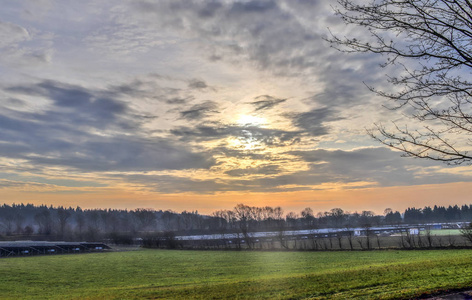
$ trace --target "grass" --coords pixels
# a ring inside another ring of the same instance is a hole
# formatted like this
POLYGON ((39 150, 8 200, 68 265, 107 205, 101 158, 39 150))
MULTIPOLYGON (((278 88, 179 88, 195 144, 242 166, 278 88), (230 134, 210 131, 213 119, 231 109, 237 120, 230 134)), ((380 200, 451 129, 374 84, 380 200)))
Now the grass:
POLYGON ((186 298, 213 299, 230 298, 251 299, 255 298, 280 299, 344 299, 348 298, 383 299, 409 298, 434 291, 472 287, 472 251, 467 250, 331 252, 266 252, 144 250, 140 251, 10 258, 0 259, 0 299, 81 299, 186 298))
MULTIPOLYGON (((441 230, 431 230, 431 234, 434 235, 444 235, 460 236, 461 234, 460 230, 458 229, 443 229, 441 230)), ((424 232, 421 233, 424 235, 424 232)))

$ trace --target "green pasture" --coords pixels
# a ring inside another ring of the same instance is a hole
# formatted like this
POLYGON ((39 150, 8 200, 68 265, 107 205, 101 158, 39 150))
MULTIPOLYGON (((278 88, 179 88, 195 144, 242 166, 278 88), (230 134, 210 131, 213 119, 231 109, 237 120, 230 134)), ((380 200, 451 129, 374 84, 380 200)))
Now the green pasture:
MULTIPOLYGON (((461 233, 459 229, 444 229, 440 230, 431 230, 431 235, 439 235, 446 236, 444 235, 460 236, 461 234, 461 233)), ((421 232, 421 234, 426 234, 423 232, 421 232)))
POLYGON ((211 299, 232 298, 251 299, 255 298, 278 299, 348 299, 352 298, 381 299, 409 298, 426 293, 450 289, 472 287, 472 250, 383 251, 291 252, 222 251, 141 250, 137 251, 66 255, 0 258, 0 299, 79 299, 188 298, 211 299))

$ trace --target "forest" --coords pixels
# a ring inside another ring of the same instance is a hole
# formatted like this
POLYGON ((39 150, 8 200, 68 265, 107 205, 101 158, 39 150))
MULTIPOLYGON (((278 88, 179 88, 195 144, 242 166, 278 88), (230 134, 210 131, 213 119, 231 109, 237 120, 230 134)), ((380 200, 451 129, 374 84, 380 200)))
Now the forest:
POLYGON ((30 204, 3 204, 0 208, 0 240, 27 239, 58 240, 70 241, 75 240, 82 240, 93 241, 107 239, 120 240, 124 243, 133 243, 130 239, 158 232, 170 232, 174 235, 189 235, 219 233, 245 233, 249 232, 291 230, 326 228, 344 228, 367 227, 387 225, 417 224, 457 222, 469 222, 472 218, 472 205, 439 206, 419 208, 408 208, 402 212, 397 211, 387 208, 381 216, 371 211, 351 212, 344 211, 340 208, 334 208, 329 211, 315 213, 311 208, 305 208, 300 213, 292 212, 285 213, 281 207, 258 207, 241 204, 236 205, 232 210, 218 210, 209 215, 200 214, 196 211, 184 211, 179 213, 171 210, 138 209, 132 210, 108 209, 83 209, 79 207, 74 208, 56 207, 43 205, 37 206, 30 204))

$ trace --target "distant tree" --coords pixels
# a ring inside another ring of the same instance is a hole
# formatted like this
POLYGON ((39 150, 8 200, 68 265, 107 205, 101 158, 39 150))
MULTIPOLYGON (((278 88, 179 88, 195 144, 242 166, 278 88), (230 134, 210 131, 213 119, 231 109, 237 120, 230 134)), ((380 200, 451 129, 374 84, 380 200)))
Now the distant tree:
POLYGON ((345 216, 344 211, 340 208, 334 208, 330 210, 330 215, 334 223, 335 227, 340 227, 344 222, 345 216))
POLYGON ((39 212, 35 214, 34 219, 39 228, 38 231, 40 234, 47 235, 51 235, 51 234, 53 230, 53 221, 49 209, 44 207, 45 208, 41 208, 39 212))
POLYGON ((422 210, 420 209, 416 208, 412 207, 414 208, 407 208, 404 213, 404 222, 407 223, 414 224, 418 224, 423 222, 423 217, 422 210))
POLYGON ((85 230, 86 222, 85 217, 82 210, 77 210, 75 214, 76 230, 79 239, 82 239, 85 230))
POLYGON ((180 215, 182 221, 183 229, 185 230, 189 230, 193 229, 197 222, 195 221, 195 217, 199 217, 198 216, 191 212, 189 212, 185 210, 180 215))
POLYGON ((152 228, 156 221, 155 211, 151 209, 150 209, 139 208, 134 211, 134 215, 136 218, 138 222, 139 226, 139 230, 148 230, 152 228))
POLYGON ((467 205, 463 205, 461 208, 461 220, 464 221, 468 221, 472 220, 472 206, 467 205))
POLYGON ((161 218, 160 218, 163 223, 164 229, 166 231, 172 231, 173 228, 174 230, 176 226, 174 226, 175 224, 176 217, 176 213, 171 210, 167 210, 162 213, 161 218))
POLYGON ((422 213, 424 222, 432 222, 434 219, 433 210, 428 206, 427 206, 423 208, 422 213))
POLYGON ((394 102, 392 109, 406 108, 402 111, 412 117, 407 126, 394 123, 390 128, 378 123, 375 130, 370 131, 371 135, 380 142, 403 152, 406 156, 423 158, 455 164, 472 164, 472 156, 470 152, 472 145, 470 138, 472 134, 472 81, 470 81, 472 68, 472 45, 470 41, 472 36, 472 3, 468 0, 370 0, 366 1, 348 0, 338 0, 339 5, 335 11, 347 24, 358 26, 355 36, 345 37, 335 35, 327 39, 341 51, 378 54, 387 59, 382 67, 393 67, 388 80, 393 86, 394 92, 387 92, 370 88, 376 93, 394 102))
POLYGON ((70 211, 63 208, 64 207, 59 207, 57 210, 57 217, 59 225, 59 235, 61 239, 63 239, 67 224, 68 221, 71 216, 71 212, 70 211))
POLYGON ((311 208, 307 207, 301 211, 301 215, 304 221, 304 225, 306 226, 313 227, 314 225, 315 220, 316 220, 314 216, 313 211, 311 208))
POLYGON ((11 235, 12 234, 14 230, 15 220, 14 208, 8 205, 4 204, 1 208, 3 209, 0 212, 0 226, 7 235, 11 235))
POLYGON ((275 222, 275 226, 277 233, 277 238, 282 248, 288 248, 285 237, 285 232, 287 228, 287 224, 284 217, 284 213, 283 209, 279 206, 273 209, 270 216, 270 221, 275 222))
POLYGON ((446 210, 446 218, 448 222, 457 221, 458 221, 461 219, 461 215, 460 208, 456 205, 452 206, 450 204, 446 210))
POLYGON ((293 228, 297 226, 297 222, 299 218, 299 215, 297 213, 293 212, 288 212, 286 216, 286 222, 289 227, 293 228))
POLYGON ((439 206, 435 205, 433 209, 434 218, 436 222, 442 222, 446 221, 446 208, 443 206, 439 206))
POLYGON ((248 206, 243 204, 238 204, 234 209, 234 215, 239 224, 239 228, 245 240, 246 244, 249 249, 251 249, 253 245, 253 240, 250 234, 252 228, 251 227, 253 219, 254 221, 253 207, 248 206))
POLYGON ((87 233, 87 239, 90 241, 97 241, 101 232, 101 223, 100 211, 98 210, 87 210, 85 214, 86 218, 87 230, 86 235, 87 233))
POLYGON ((28 225, 24 228, 23 232, 26 236, 30 236, 34 234, 34 229, 30 226, 28 225))
POLYGON ((359 217, 359 224, 363 227, 371 227, 373 224, 373 217, 375 216, 374 212, 370 211, 362 211, 359 217))
POLYGON ((212 213, 212 216, 216 218, 217 220, 217 230, 222 231, 224 232, 227 228, 227 221, 225 217, 226 212, 224 211, 226 210, 217 210, 212 213))
POLYGON ((384 211, 386 212, 384 220, 386 224, 390 225, 399 224, 402 222, 401 214, 397 211, 394 212, 390 209, 384 211))
MULTIPOLYGON (((366 237, 366 247, 367 249, 371 249, 372 244, 371 240, 372 236, 372 232, 371 228, 373 224, 373 217, 376 215, 371 211, 362 211, 359 220, 361 226, 364 229, 366 237)), ((362 244, 360 242, 360 244, 362 248, 362 244)))

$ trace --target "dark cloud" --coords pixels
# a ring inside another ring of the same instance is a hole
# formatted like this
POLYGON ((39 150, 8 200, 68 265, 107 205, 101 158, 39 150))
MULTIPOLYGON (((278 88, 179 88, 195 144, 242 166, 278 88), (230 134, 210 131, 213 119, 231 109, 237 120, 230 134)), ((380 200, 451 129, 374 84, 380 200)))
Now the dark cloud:
POLYGON ((40 97, 52 101, 53 107, 46 113, 30 114, 26 120, 47 121, 56 121, 61 125, 68 126, 69 123, 72 128, 81 127, 90 127, 103 129, 112 127, 125 128, 136 128, 138 123, 133 117, 133 112, 125 102, 115 99, 107 98, 103 92, 88 90, 82 87, 62 83, 55 81, 47 80, 37 84, 6 87, 5 91, 19 95, 23 95, 40 97))
POLYGON ((189 101, 194 99, 192 98, 186 98, 172 97, 174 98, 167 99, 166 102, 168 104, 174 104, 178 105, 185 104, 189 101))
POLYGON ((14 98, 9 98, 5 100, 5 104, 8 105, 15 107, 25 107, 27 104, 27 102, 20 99, 14 98))
POLYGON ((410 185, 434 183, 447 183, 461 181, 470 181, 472 178, 466 175, 448 174, 441 172, 437 172, 436 165, 433 161, 403 158, 400 153, 383 147, 381 148, 366 148, 350 151, 335 150, 333 151, 320 149, 311 151, 293 151, 287 153, 300 157, 302 160, 313 163, 309 172, 302 174, 302 177, 310 178, 314 175, 318 175, 322 174, 334 181, 346 182, 365 181, 377 182, 380 186, 410 185))
POLYGON ((302 113, 294 114, 286 114, 286 116, 292 120, 293 125, 299 128, 313 136, 321 136, 329 133, 329 129, 326 125, 327 121, 328 122, 344 119, 339 116, 337 111, 333 109, 325 107, 325 108, 314 109, 310 111, 302 113))
POLYGON ((181 117, 188 120, 199 120, 207 116, 208 114, 213 113, 218 113, 217 108, 218 106, 216 102, 212 101, 205 101, 205 102, 192 106, 190 109, 186 110, 180 112, 181 117))
POLYGON ((195 100, 195 98, 192 93, 196 89, 214 89, 208 86, 204 81, 198 80, 185 80, 152 73, 150 74, 144 75, 131 81, 117 85, 108 86, 104 94, 109 97, 114 98, 119 98, 125 96, 136 99, 147 100, 151 100, 173 105, 179 105, 188 103, 195 100))
POLYGON ((262 143, 268 146, 284 146, 299 142, 300 131, 289 131, 259 127, 257 126, 233 126, 229 125, 213 126, 205 126, 201 125, 196 127, 180 127, 170 130, 173 135, 181 137, 182 140, 186 141, 191 140, 206 141, 231 137, 234 138, 249 142, 262 143))
POLYGON ((243 14, 252 14, 250 13, 259 14, 257 15, 266 13, 271 10, 278 8, 278 7, 275 1, 263 1, 255 0, 253 1, 242 2, 240 1, 234 2, 231 7, 229 13, 232 14, 238 15, 243 14))
POLYGON ((215 16, 223 6, 223 4, 219 1, 208 1, 206 4, 201 7, 200 8, 197 12, 199 17, 203 18, 204 19, 211 18, 215 16))
POLYGON ((193 192, 205 194, 212 194, 216 192, 233 191, 260 192, 281 192, 307 190, 313 189, 311 187, 303 186, 304 182, 310 182, 307 180, 302 181, 299 186, 286 187, 287 184, 293 184, 295 177, 290 178, 286 176, 259 178, 243 179, 238 174, 237 179, 211 179, 201 180, 190 178, 177 176, 163 175, 142 175, 125 175, 123 178, 127 181, 142 185, 155 191, 163 193, 178 193, 193 192))
POLYGON ((50 100, 52 103, 40 111, 35 112, 7 109, 0 110, 0 126, 2 130, 0 137, 0 155, 9 158, 22 159, 34 164, 49 166, 62 166, 85 171, 135 171, 174 170, 211 167, 215 162, 210 154, 194 152, 182 143, 160 137, 153 137, 143 127, 148 117, 140 117, 126 102, 116 99, 102 97, 108 91, 98 91, 52 81, 45 81, 37 84, 7 87, 5 91, 19 95, 35 96, 50 100))
POLYGON ((165 175, 127 175, 123 177, 128 181, 143 185, 156 191, 168 193, 181 193, 185 192, 212 193, 220 191, 278 192, 324 189, 315 187, 328 183, 344 184, 352 188, 361 188, 379 186, 393 186, 398 185, 402 186, 432 183, 443 183, 472 180, 471 176, 439 173, 430 168, 435 164, 421 160, 403 159, 398 153, 385 148, 366 148, 353 151, 330 150, 296 151, 285 153, 296 156, 305 161, 313 163, 308 170, 297 171, 288 174, 278 175, 281 167, 273 163, 251 168, 229 170, 224 173, 234 177, 229 179, 222 178, 201 180, 185 177, 165 175), (253 175, 272 175, 254 177, 253 175), (245 176, 251 177, 245 180, 245 176))
POLYGON ((28 189, 43 188, 53 187, 50 185, 41 183, 33 182, 27 182, 8 180, 4 179, 0 179, 0 189, 5 188, 26 188, 28 189))
MULTIPOLYGON (((216 192, 235 191, 259 191, 272 192, 283 191, 278 189, 276 185, 268 186, 263 186, 264 182, 259 180, 243 180, 245 179, 236 180, 210 179, 202 180, 178 176, 162 175, 145 175, 132 175, 118 176, 125 179, 126 181, 142 185, 155 191, 163 193, 179 193, 192 192, 204 194, 212 194, 216 192)), ((302 187, 301 189, 306 189, 302 187)))
POLYGON ((33 183, 42 184, 46 184, 59 186, 66 187, 104 187, 108 185, 91 181, 84 180, 60 179, 53 179, 45 178, 38 176, 26 176, 13 173, 0 172, 0 178, 3 178, 4 180, 17 182, 27 184, 33 183))
POLYGON ((277 98, 267 95, 263 95, 256 97, 254 102, 251 102, 252 105, 255 106, 255 110, 257 111, 261 110, 270 109, 281 103, 285 102, 288 99, 283 99, 277 98))
MULTIPOLYGON (((145 186, 148 189, 162 193, 179 193, 192 192, 204 194, 212 194, 221 191, 230 191, 234 190, 234 186, 221 181, 222 180, 202 180, 184 177, 167 175, 149 175, 139 174, 137 175, 127 175, 123 176, 121 175, 117 176, 124 179, 128 182, 134 183, 145 186)), ((236 188, 236 190, 244 190, 245 186, 244 187, 236 188)))
POLYGON ((279 166, 277 165, 262 165, 264 166, 253 167, 241 169, 233 169, 225 172, 225 174, 236 177, 248 176, 251 175, 271 175, 278 174, 281 170, 279 166))
POLYGON ((208 86, 205 81, 194 79, 189 82, 188 87, 192 89, 203 89, 208 88, 208 86))
POLYGON ((257 160, 261 161, 263 160, 268 161, 275 162, 279 159, 273 155, 269 153, 260 153, 255 151, 251 151, 236 149, 233 147, 226 147, 220 146, 212 149, 211 152, 214 156, 222 156, 230 158, 245 159, 257 160))
POLYGON ((125 136, 118 136, 104 140, 97 137, 89 140, 72 151, 63 151, 54 157, 47 156, 39 157, 30 157, 26 155, 20 157, 31 161, 37 164, 48 165, 60 165, 86 171, 147 171, 170 170, 195 169, 201 168, 207 169, 216 163, 210 155, 202 153, 194 153, 184 145, 175 144, 168 140, 157 138, 151 140, 139 138, 133 138, 125 136))

